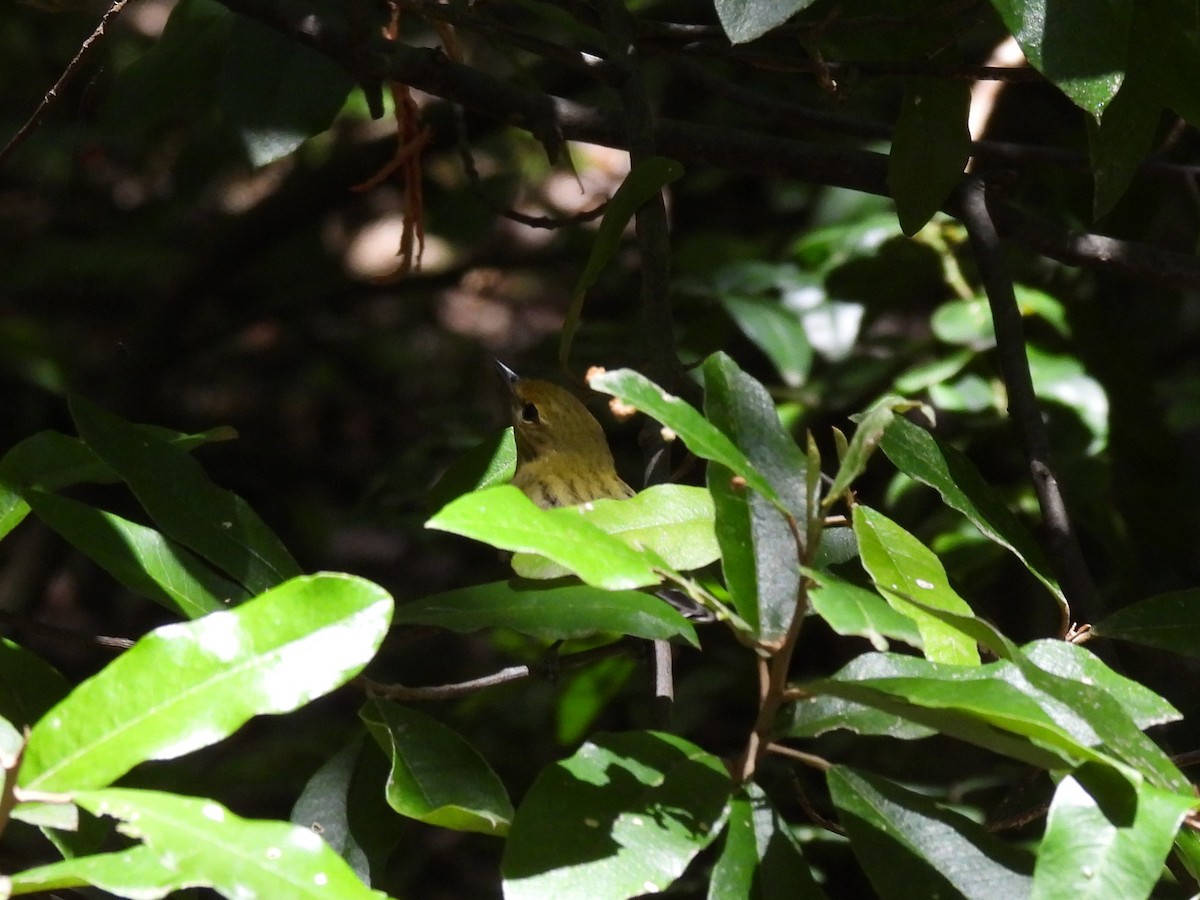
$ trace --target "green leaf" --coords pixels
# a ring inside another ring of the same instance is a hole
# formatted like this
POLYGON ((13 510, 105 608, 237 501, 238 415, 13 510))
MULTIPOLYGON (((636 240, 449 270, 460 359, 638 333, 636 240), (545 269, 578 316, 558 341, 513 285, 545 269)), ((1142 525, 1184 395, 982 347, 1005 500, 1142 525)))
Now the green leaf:
POLYGON ((509 427, 491 436, 456 459, 430 489, 427 500, 430 509, 440 509, 459 497, 472 491, 510 482, 516 470, 516 451, 513 427, 509 427))
POLYGON ((722 761, 681 738, 653 731, 598 735, 569 758, 542 771, 529 790, 513 822, 502 865, 506 900, 538 898, 589 897, 593 900, 617 900, 665 888, 681 875, 690 861, 716 837, 732 786, 722 761))
POLYGON ((452 502, 428 521, 425 527, 446 531, 479 540, 505 550, 538 554, 558 563, 590 585, 613 590, 622 590, 658 584, 662 578, 643 554, 604 532, 570 508, 540 509, 520 490, 510 485, 501 485, 468 494, 452 502))
POLYGON ((826 896, 817 885, 790 826, 772 805, 760 786, 750 781, 737 791, 730 800, 723 847, 712 872, 708 895, 709 900, 782 900, 789 897, 798 900, 817 900, 826 896))
POLYGON ((607 205, 587 262, 575 286, 561 332, 559 354, 559 363, 566 365, 574 338, 580 323, 585 296, 620 245, 627 226, 639 208, 666 186, 682 176, 683 168, 677 161, 663 157, 653 156, 641 160, 633 167, 607 205))
POLYGON ((988 349, 995 345, 995 329, 988 303, 985 297, 972 297, 955 299, 942 304, 930 316, 930 325, 935 337, 946 343, 969 347, 977 351, 988 349))
POLYGON ((931 661, 975 665, 980 661, 973 638, 908 601, 913 598, 921 604, 968 616, 972 614, 969 605, 950 587, 944 568, 936 556, 914 537, 881 514, 859 504, 853 510, 853 524, 864 566, 880 592, 895 609, 915 622, 921 634, 925 654, 931 661))
POLYGON ((143 790, 111 789, 77 793, 77 803, 97 814, 121 819, 120 831, 143 843, 125 852, 68 860, 15 876, 14 883, 27 887, 37 882, 59 886, 94 884, 122 897, 155 898, 189 887, 210 887, 227 897, 272 897, 319 900, 333 896, 347 900, 384 900, 384 895, 365 886, 335 852, 310 830, 282 822, 245 820, 214 801, 143 790))
POLYGON ((1164 862, 1183 817, 1198 803, 1192 790, 1183 794, 1164 791, 1136 778, 1133 783, 1114 769, 1096 764, 1086 764, 1059 782, 1049 811, 1046 828, 1038 854, 1033 887, 1033 900, 1107 900, 1114 897, 1131 898, 1149 897, 1160 877, 1164 862))
POLYGON ((360 714, 370 733, 392 761, 385 791, 389 805, 400 814, 435 826, 500 836, 507 833, 514 811, 504 786, 482 756, 452 729, 425 714, 389 701, 372 699, 361 709, 360 714))
POLYGON ((862 735, 884 736, 900 740, 913 740, 928 737, 937 733, 936 729, 917 724, 899 715, 892 714, 860 703, 826 695, 801 699, 787 707, 778 726, 781 734, 788 737, 811 738, 836 730, 843 730, 862 735))
MULTIPOLYGON (((782 641, 796 613, 800 578, 799 561, 804 549, 780 511, 761 494, 735 487, 730 469, 714 461, 708 467, 707 482, 717 510, 717 538, 721 547, 722 567, 735 608, 759 640, 771 643, 782 641)), ((705 361, 705 411, 709 421, 746 450, 749 463, 766 478, 796 522, 806 521, 807 499, 807 458, 781 424, 772 401, 764 386, 742 371, 730 357, 718 352, 705 361)))
POLYGON ((1079 688, 1098 688, 1118 703, 1122 712, 1139 730, 1180 720, 1182 716, 1170 703, 1143 685, 1112 670, 1097 656, 1085 647, 1059 640, 1043 639, 1024 646, 1021 651, 1021 657, 1041 670, 1064 680, 1066 690, 1071 685, 1075 686, 1075 700, 1081 699, 1079 688))
POLYGON ((878 401, 857 418, 857 427, 845 453, 840 455, 839 469, 822 502, 826 508, 831 507, 850 487, 857 478, 865 471, 868 460, 880 443, 884 434, 896 417, 895 413, 921 407, 920 403, 893 396, 887 396, 878 401))
POLYGON ((1183 865, 1188 873, 1194 878, 1200 877, 1200 835, 1190 828, 1183 828, 1177 832, 1175 840, 1176 857, 1183 865))
POLYGON ((399 605, 394 614, 394 624, 437 626, 462 634, 494 627, 503 627, 547 641, 571 640, 601 633, 622 633, 653 640, 666 640, 680 635, 694 646, 699 646, 693 626, 670 606, 657 598, 637 591, 609 591, 585 585, 550 585, 515 582, 496 582, 442 593, 399 605))
POLYGON ((320 834, 323 840, 343 858, 360 880, 370 884, 370 865, 366 854, 351 830, 348 807, 352 781, 363 746, 365 735, 360 732, 320 767, 306 783, 292 810, 290 820, 295 824, 320 834))
POLYGON ((894 131, 889 159, 888 182, 903 232, 911 237, 931 219, 960 180, 971 152, 971 138, 966 124, 970 105, 970 85, 963 80, 914 76, 907 79, 905 92, 894 131))
POLYGON ((793 15, 809 7, 815 0, 715 0, 714 4, 722 27, 731 43, 736 44, 752 41, 785 22, 793 15))
POLYGON ((986 900, 1027 897, 1031 889, 1032 859, 1025 853, 991 835, 983 826, 885 778, 837 765, 827 773, 830 794, 849 837, 850 844, 880 898, 959 897, 986 900))
MULTIPOLYGON (((563 509, 582 518, 636 550, 650 550, 677 572, 700 568, 718 559, 720 552, 714 528, 713 497, 703 488, 676 484, 660 484, 652 486, 625 500, 602 499, 563 509)), ((520 577, 539 579, 555 578, 569 573, 566 568, 554 564, 543 557, 518 554, 513 558, 513 569, 520 577)))
POLYGON ((1051 592, 1062 609, 1066 610, 1066 599, 1036 543, 1021 523, 1003 502, 996 490, 987 484, 967 457, 951 446, 938 441, 925 429, 901 417, 896 417, 886 430, 879 446, 900 471, 938 491, 946 504, 962 513, 989 539, 1011 551, 1051 592))
POLYGON ((139 143, 148 140, 153 133, 172 123, 185 121, 192 117, 202 121, 214 98, 216 80, 236 16, 214 0, 182 0, 172 11, 160 38, 152 43, 145 53, 122 71, 100 108, 99 119, 104 132, 139 143))
POLYGON ((18 729, 32 725, 70 691, 70 685, 57 670, 30 651, 6 638, 0 638, 0 717, 18 729))
POLYGON ((638 662, 626 656, 611 656, 571 671, 562 680, 556 705, 556 738, 560 746, 574 746, 584 738, 602 712, 627 684, 639 667, 638 662))
POLYGON ((23 787, 47 791, 79 790, 107 785, 143 760, 175 758, 223 739, 254 715, 288 712, 345 683, 372 658, 388 627, 393 601, 381 587, 349 575, 325 574, 296 578, 232 610, 213 613, 196 621, 157 628, 94 676, 79 685, 33 727, 21 774, 23 787))
POLYGON ((71 412, 84 442, 109 466, 120 475, 164 534, 199 554, 256 595, 299 573, 299 569, 280 541, 239 496, 214 486, 197 462, 181 449, 75 396, 70 401, 71 412))
POLYGON ((135 897, 139 900, 160 900, 179 888, 193 886, 194 882, 181 880, 179 872, 164 864, 159 853, 151 847, 140 844, 123 851, 77 857, 15 873, 8 879, 0 878, 0 896, 14 896, 87 887, 92 886, 117 897, 135 897))
POLYGON ((1087 759, 1108 759, 1086 745, 1097 738, 1091 730, 1075 735, 1056 720, 1055 715, 1064 714, 1058 701, 1043 697, 1029 682, 1017 665, 1006 660, 981 666, 948 665, 889 653, 867 653, 855 659, 832 677, 804 685, 805 693, 838 697, 890 713, 942 733, 1046 769, 1070 769, 1087 759), (1044 701, 1054 714, 1042 707, 1044 701))
POLYGON ((785 384, 795 388, 803 384, 812 366, 813 354, 802 320, 779 300, 724 294, 720 298, 722 304, 744 334, 759 347, 775 366, 785 384))
POLYGON ((249 596, 242 587, 220 576, 199 559, 155 530, 68 498, 33 490, 26 493, 27 500, 38 517, 93 560, 129 589, 189 618, 195 618, 246 600, 249 596))
POLYGON ((1197 44, 1194 5, 1188 0, 1142 0, 1134 5, 1130 36, 1127 80, 1146 84, 1157 106, 1166 106, 1195 125, 1200 123, 1200 100, 1194 87, 1200 80, 1200 48, 1197 44))
POLYGON ((311 136, 327 129, 343 105, 354 83, 344 69, 328 57, 246 16, 237 16, 221 70, 218 86, 221 109, 226 119, 238 131, 253 166, 261 166, 287 155, 311 136))
POLYGON ((729 438, 707 420, 692 406, 680 398, 667 392, 636 371, 621 369, 600 374, 590 379, 589 384, 593 389, 616 396, 669 428, 682 439, 693 454, 701 458, 719 463, 744 479, 748 485, 776 504, 782 503, 774 488, 752 465, 743 452, 736 447, 729 438))
POLYGON ((1039 350, 1036 345, 1028 345, 1027 350, 1035 392, 1039 398, 1055 401, 1074 412, 1093 436, 1086 450, 1090 454, 1100 453, 1107 444, 1109 427, 1109 402, 1103 386, 1086 371, 1081 361, 1070 355, 1049 353, 1039 350))
POLYGON ((1156 595, 1121 609, 1093 626, 1092 632, 1098 636, 1129 641, 1190 656, 1200 656, 1200 589, 1189 589, 1156 595))
POLYGON ((1098 119, 1122 84, 1128 53, 1132 0, 1100 0, 1087 4, 1062 3, 1051 0, 991 0, 1005 25, 1017 41, 1029 62, 1052 82, 1078 106, 1098 119))
POLYGON ((809 575, 817 582, 809 591, 809 600, 815 613, 823 618, 836 633, 845 636, 856 636, 866 638, 876 650, 888 650, 888 638, 901 641, 918 649, 922 648, 923 642, 919 628, 913 620, 888 604, 878 593, 865 589, 829 573, 813 572, 809 575))
POLYGON ((1169 704, 1129 680, 1115 674, 1087 649, 1064 644, 1065 650, 1047 646, 1060 641, 1042 641, 1026 646, 1015 660, 1032 687, 1041 692, 1043 706, 1065 727, 1091 747, 1099 747, 1127 764, 1158 786, 1179 791, 1189 789, 1190 783, 1159 747, 1144 734, 1134 715, 1156 722, 1172 721, 1182 718, 1169 704))
POLYGON ((1129 73, 1119 91, 1105 110, 1099 123, 1088 119, 1088 136, 1094 183, 1093 218, 1100 219, 1111 211, 1125 193, 1139 166, 1152 151, 1162 112, 1161 98, 1154 95, 1145 79, 1129 73))

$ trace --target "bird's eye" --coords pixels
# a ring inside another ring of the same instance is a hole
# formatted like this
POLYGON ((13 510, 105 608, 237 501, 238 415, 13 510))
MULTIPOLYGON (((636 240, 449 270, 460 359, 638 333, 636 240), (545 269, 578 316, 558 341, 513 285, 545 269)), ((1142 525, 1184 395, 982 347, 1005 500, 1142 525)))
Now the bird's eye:
POLYGON ((525 403, 521 410, 521 415, 522 421, 528 424, 536 424, 540 422, 540 417, 538 409, 536 405, 532 403, 525 403))

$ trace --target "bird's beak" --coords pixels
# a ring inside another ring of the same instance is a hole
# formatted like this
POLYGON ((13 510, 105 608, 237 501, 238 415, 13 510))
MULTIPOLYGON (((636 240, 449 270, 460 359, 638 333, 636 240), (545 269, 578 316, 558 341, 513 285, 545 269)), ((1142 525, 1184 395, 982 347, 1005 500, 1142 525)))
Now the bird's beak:
POLYGON ((493 362, 496 369, 500 376, 504 381, 507 386, 511 389, 520 378, 518 374, 499 360, 494 359, 493 362))

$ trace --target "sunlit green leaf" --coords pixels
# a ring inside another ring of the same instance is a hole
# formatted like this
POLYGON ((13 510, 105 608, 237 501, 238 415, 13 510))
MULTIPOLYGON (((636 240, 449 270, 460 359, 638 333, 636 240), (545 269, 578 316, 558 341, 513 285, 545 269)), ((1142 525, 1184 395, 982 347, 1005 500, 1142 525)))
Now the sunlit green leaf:
POLYGON ((426 523, 426 527, 450 532, 485 542, 504 550, 537 554, 556 562, 591 585, 613 590, 623 590, 656 584, 662 579, 645 556, 615 537, 610 536, 570 508, 540 509, 520 490, 510 485, 502 485, 470 493, 447 505, 426 523))
POLYGON ((986 483, 973 464, 959 450, 937 440, 926 429, 898 416, 887 428, 880 445, 885 454, 905 474, 937 490, 948 505, 962 513, 988 538, 1013 552, 1047 587, 1064 609, 1066 600, 1041 551, 1027 530, 1003 502, 996 490, 986 483))
POLYGON ((614 395, 670 428, 687 446, 692 453, 701 458, 719 463, 743 478, 749 486, 773 502, 781 502, 774 489, 727 436, 709 422, 693 407, 682 399, 667 392, 637 372, 623 369, 600 374, 590 379, 589 384, 593 389, 614 395))
POLYGON ((26 492, 26 498, 37 515, 129 589, 189 618, 194 618, 244 601, 249 595, 242 587, 222 577, 185 548, 167 539, 158 531, 69 498, 34 490, 26 492))
POLYGON ((836 633, 843 635, 867 638, 876 650, 888 650, 888 638, 901 641, 920 650, 923 644, 919 628, 913 620, 888 604, 879 594, 853 584, 829 573, 812 573, 817 582, 809 592, 809 599, 815 613, 823 618, 836 633))
POLYGON ((1046 831, 1039 849, 1032 896, 1037 900, 1107 900, 1114 897, 1149 897, 1160 877, 1165 860, 1184 815, 1198 804, 1193 791, 1178 793, 1167 792, 1136 778, 1133 783, 1114 769, 1089 762, 1059 782, 1047 818, 1046 831))
POLYGON ((427 500, 430 508, 438 510, 458 497, 471 491, 510 482, 516 468, 516 450, 513 429, 509 427, 491 436, 456 459, 446 471, 430 489, 427 500))
POLYGON ((597 735, 570 757, 543 770, 525 796, 513 823, 502 864, 505 897, 514 900, 584 896, 597 900, 619 900, 644 893, 660 891, 679 877, 690 862, 718 833, 732 785, 721 761, 679 737, 650 731, 597 735))
POLYGON ((482 756, 452 729, 425 714, 389 701, 372 698, 362 709, 360 715, 377 743, 391 759, 391 770, 386 787, 388 803, 400 814, 426 823, 456 830, 504 835, 513 817, 513 808, 503 785, 482 756))
POLYGON ((254 715, 288 712, 343 684, 372 658, 388 627, 393 601, 380 587, 350 575, 327 574, 296 578, 232 610, 213 613, 192 622, 165 626, 152 632, 57 704, 33 728, 21 773, 25 788, 55 791, 76 790, 107 785, 143 760, 175 758, 223 739, 254 715))
MULTIPOLYGON (((110 789, 76 794, 77 802, 94 813, 119 819, 123 833, 143 843, 126 853, 69 860, 43 868, 41 878, 49 871, 65 874, 78 870, 86 883, 100 873, 95 882, 117 895, 129 897, 165 897, 164 889, 209 886, 226 897, 284 897, 309 900, 334 896, 348 900, 382 900, 385 896, 366 887, 343 861, 313 830, 282 822, 245 820, 214 801, 151 791, 110 789), (90 872, 97 859, 108 862, 101 873, 90 872)), ((20 877, 38 877, 38 870, 20 877)))
MULTIPOLYGON (((714 528, 713 497, 702 488, 676 484, 660 484, 652 486, 625 500, 601 499, 567 509, 636 550, 650 550, 677 572, 700 568, 718 559, 720 552, 714 528)), ((556 565, 541 557, 518 553, 513 560, 513 571, 525 578, 555 578, 570 572, 566 567, 556 565)))
POLYGON ((930 660, 972 665, 979 661, 974 638, 910 603, 910 598, 924 604, 967 616, 971 615, 971 608, 950 586, 943 566, 936 556, 915 538, 881 514, 865 506, 859 505, 854 508, 853 521, 863 563, 879 591, 896 610, 914 621, 921 633, 925 654, 930 660))
POLYGON ((878 446, 885 432, 896 417, 896 413, 920 407, 919 403, 888 395, 879 401, 857 418, 857 427, 845 453, 840 455, 840 466, 832 484, 828 488, 823 504, 829 508, 866 469, 867 462, 878 446))

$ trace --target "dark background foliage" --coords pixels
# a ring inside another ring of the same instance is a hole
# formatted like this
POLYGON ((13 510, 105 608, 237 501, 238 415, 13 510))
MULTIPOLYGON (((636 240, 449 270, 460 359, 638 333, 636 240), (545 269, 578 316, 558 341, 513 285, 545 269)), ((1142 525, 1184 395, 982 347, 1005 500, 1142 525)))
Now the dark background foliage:
MULTIPOLYGON (((628 167, 623 153, 594 145, 573 147, 574 171, 534 138, 464 98, 465 110, 433 94, 418 94, 432 138, 422 157, 426 251, 422 269, 390 284, 373 279, 391 267, 403 204, 396 184, 354 192, 393 152, 391 119, 371 120, 362 91, 353 91, 331 127, 278 161, 253 167, 217 67, 201 46, 138 81, 134 61, 160 42, 170 2, 146 0, 129 8, 30 137, 0 169, 0 450, 46 427, 70 431, 64 397, 73 391, 129 419, 191 432, 231 425, 238 437, 196 451, 215 482, 242 495, 282 537, 304 569, 362 573, 404 600, 504 576, 505 564, 492 549, 424 529, 430 486, 456 457, 505 423, 502 387, 490 374, 493 356, 527 373, 554 375, 558 335, 595 226, 537 230, 497 214, 503 207, 560 219, 594 207, 615 190, 628 167), (479 179, 464 174, 462 146, 470 145, 479 179)), ((865 168, 827 179, 802 177, 803 162, 780 162, 783 140, 805 140, 834 154, 884 147, 905 93, 905 63, 941 64, 950 45, 964 64, 981 64, 1005 31, 987 3, 913 4, 865 1, 815 4, 798 24, 734 52, 694 4, 646 4, 643 20, 709 26, 692 42, 665 31, 645 38, 644 75, 661 117, 763 135, 762 155, 734 164, 700 147, 668 194, 677 345, 658 349, 641 322, 638 254, 628 240, 588 295, 570 374, 592 365, 645 367, 663 352, 690 364, 722 348, 773 389, 795 433, 810 429, 832 459, 831 433, 918 364, 947 360, 953 348, 931 328, 931 315, 955 296, 948 260, 976 277, 959 228, 943 218, 913 241, 898 234, 889 200, 845 188, 880 177, 865 168), (841 347, 826 344, 792 386, 731 315, 730 297, 779 300, 782 284, 809 285, 850 336, 841 347)), ((1027 318, 1030 342, 1086 374, 1107 399, 1106 433, 1096 437, 1066 394, 1046 407, 1060 475, 1107 609, 1200 580, 1200 377, 1198 280, 1182 287, 1102 265, 1079 268, 1031 252, 1018 234, 1010 260, 1018 280, 1058 300, 1069 336, 1044 317, 1027 318)), ((1085 114, 1045 81, 1015 78, 1003 87, 975 163, 1011 203, 1059 230, 1088 230, 1191 255, 1199 225, 1194 129, 1165 112, 1152 130, 1155 151, 1120 201, 1095 222, 1085 114)), ((6 631, 76 680, 112 658, 86 635, 139 636, 168 615, 127 592, 33 518, 0 545, 0 604, 6 631)), ((257 720, 229 741, 178 762, 149 765, 137 784, 190 784, 250 815, 285 817, 307 776, 345 740, 359 699, 348 689, 284 720, 257 720)), ((573 3, 422 7, 405 4, 405 42, 434 45, 433 16, 458 23, 470 65, 511 83, 615 110, 614 92, 567 48, 590 45, 573 3)), ((1018 565, 969 535, 933 501, 878 466, 858 489, 938 550, 974 610, 1020 641, 1054 633, 1057 612, 1018 565)), ((518 797, 542 765, 566 752, 555 737, 563 684, 522 683, 432 709, 471 738, 518 797)), ((940 434, 963 448, 1033 523, 1035 506, 987 348, 971 344, 960 368, 931 378, 940 434)), ((86 2, 57 13, 15 2, 0 6, 0 138, 16 132, 90 32, 106 4, 86 2)), ((754 671, 736 643, 715 632, 680 660, 676 729, 716 753, 735 752, 754 717, 754 671)), ((495 890, 499 843, 397 820, 393 886, 414 896, 484 896, 495 890)), ((371 672, 381 679, 432 685, 539 657, 542 648, 517 635, 394 634, 371 672)), ((903 744, 829 736, 824 753, 914 782, 946 782, 979 769, 983 753, 948 742, 903 744)), ((1119 662, 1188 713, 1194 664, 1126 650, 1119 662)), ((825 675, 862 650, 814 624, 797 653, 796 674, 825 675)), ((594 724, 615 729, 649 724, 648 669, 642 665, 594 724)), ((605 419, 627 479, 638 481, 637 426, 605 419)), ((79 491, 88 501, 134 516, 128 496, 102 486, 79 491)), ((838 874, 846 854, 834 843, 816 850, 816 864, 838 874)), ((776 765, 763 778, 794 799, 790 767, 776 765)), ((1192 726, 1167 733, 1179 750, 1197 746, 1192 726)), ((848 873, 830 895, 861 896, 848 873)), ((819 778, 800 777, 824 809, 819 778)), ((44 850, 18 846, 24 864, 44 850)))

